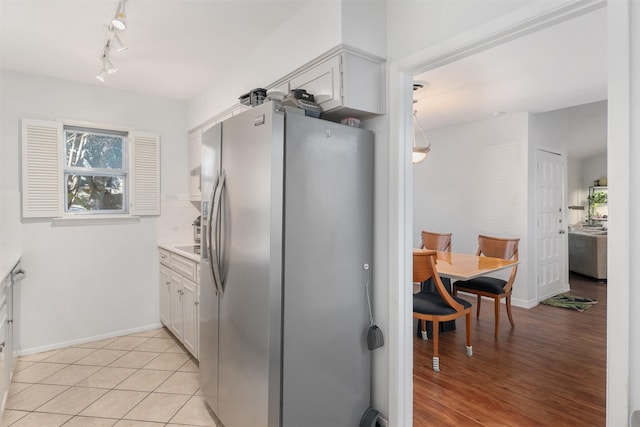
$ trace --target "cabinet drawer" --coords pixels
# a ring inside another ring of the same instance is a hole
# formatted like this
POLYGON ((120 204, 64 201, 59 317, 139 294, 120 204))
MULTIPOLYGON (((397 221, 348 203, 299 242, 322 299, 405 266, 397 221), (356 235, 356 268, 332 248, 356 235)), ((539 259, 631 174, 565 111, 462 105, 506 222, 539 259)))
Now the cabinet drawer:
POLYGON ((171 253, 171 268, 175 271, 179 273, 183 276, 193 281, 197 280, 196 279, 196 262, 193 261, 176 254, 171 253))
POLYGON ((170 253, 169 251, 163 249, 159 249, 159 255, 160 263, 165 265, 167 266, 171 266, 170 253))

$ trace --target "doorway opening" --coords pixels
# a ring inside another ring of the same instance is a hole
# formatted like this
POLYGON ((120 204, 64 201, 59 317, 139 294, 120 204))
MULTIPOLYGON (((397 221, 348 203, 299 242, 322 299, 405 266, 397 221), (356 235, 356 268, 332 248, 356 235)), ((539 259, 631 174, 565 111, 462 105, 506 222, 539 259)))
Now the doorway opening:
MULTIPOLYGON (((529 119, 528 112, 517 114, 505 114, 501 111, 496 111, 496 115, 488 119, 477 118, 465 125, 478 131, 470 138, 478 139, 479 131, 485 131, 498 121, 514 132, 511 140, 485 147, 479 152, 460 150, 460 146, 448 147, 438 139, 453 135, 460 141, 464 140, 462 133, 457 133, 459 125, 450 123, 437 127, 428 124, 428 120, 421 120, 432 143, 431 157, 435 157, 438 151, 459 157, 453 161, 443 161, 425 162, 419 167, 427 170, 421 175, 417 167, 408 172, 413 174, 413 200, 416 205, 413 209, 413 224, 408 243, 416 247, 420 229, 425 228, 438 232, 454 232, 453 251, 473 253, 477 247, 475 239, 481 230, 475 228, 468 218, 489 228, 499 229, 510 234, 522 234, 530 238, 525 247, 530 257, 536 254, 535 233, 527 206, 531 206, 531 186, 535 183, 530 174, 515 172, 515 179, 508 183, 506 191, 502 190, 500 203, 495 203, 496 187, 496 175, 507 175, 515 170, 527 170, 535 153, 528 145, 528 128, 519 127, 529 119), (468 167, 486 168, 495 158, 502 158, 508 170, 494 171, 490 177, 479 175, 468 181, 468 167), (418 191, 429 195, 429 204, 419 205, 418 191), (524 222, 513 221, 515 213, 523 211, 526 218, 524 222), (524 163, 514 165, 513 161, 522 161, 524 156, 524 163), (525 186, 524 195, 517 191, 525 186), (452 223, 458 228, 454 231, 450 228, 452 223), (471 157, 471 161, 464 160, 465 155, 471 157), (441 193, 437 198, 432 197, 436 192, 441 193), (449 208, 449 215, 441 214, 449 208), (456 245, 456 234, 461 236, 456 245)), ((537 287, 537 264, 533 262, 526 273, 522 273, 523 291, 520 296, 522 307, 531 307, 536 305, 542 295, 537 287)), ((411 73, 417 79, 429 81, 428 73, 437 70, 422 65, 420 72, 411 73)), ((568 278, 568 271, 564 267, 564 275, 568 278)), ((434 108, 438 108, 438 102, 433 102, 434 108)), ((431 101, 420 101, 423 105, 431 101)), ((476 67, 472 72, 480 71, 476 67)))

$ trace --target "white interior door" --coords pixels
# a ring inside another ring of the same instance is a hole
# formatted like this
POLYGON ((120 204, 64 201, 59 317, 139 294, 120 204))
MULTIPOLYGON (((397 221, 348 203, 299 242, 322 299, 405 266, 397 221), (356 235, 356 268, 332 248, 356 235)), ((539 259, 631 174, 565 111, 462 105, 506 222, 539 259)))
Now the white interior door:
POLYGON ((564 201, 564 194, 565 160, 563 155, 541 149, 537 149, 537 158, 536 200, 537 232, 537 274, 538 296, 539 301, 562 292, 568 290, 567 249, 567 237, 565 224, 564 201))

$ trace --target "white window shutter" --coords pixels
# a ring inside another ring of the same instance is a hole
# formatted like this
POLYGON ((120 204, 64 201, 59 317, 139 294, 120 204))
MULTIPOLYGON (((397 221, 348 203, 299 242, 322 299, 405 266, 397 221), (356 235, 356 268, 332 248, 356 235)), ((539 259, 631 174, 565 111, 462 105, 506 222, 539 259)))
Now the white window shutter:
POLYGON ((131 147, 131 215, 160 215, 160 138, 158 134, 135 132, 130 133, 131 147))
POLYGON ((58 217, 63 215, 63 204, 62 143, 63 139, 62 132, 62 124, 57 122, 23 119, 22 124, 21 142, 22 148, 22 205, 24 218, 58 217))

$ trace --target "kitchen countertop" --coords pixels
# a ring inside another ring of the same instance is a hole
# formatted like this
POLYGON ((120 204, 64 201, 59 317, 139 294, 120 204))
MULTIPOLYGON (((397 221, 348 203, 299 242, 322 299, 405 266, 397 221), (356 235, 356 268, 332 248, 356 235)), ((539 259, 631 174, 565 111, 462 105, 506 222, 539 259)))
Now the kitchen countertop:
POLYGON ((179 243, 162 243, 158 244, 158 247, 177 254, 184 257, 199 263, 200 261, 200 254, 196 254, 183 250, 177 248, 179 247, 188 246, 192 246, 195 244, 192 242, 185 243, 181 242, 179 243))
POLYGON ((0 262, 0 280, 4 280, 10 273, 11 271, 21 259, 21 253, 17 252, 12 252, 8 253, 3 253, 0 262))

